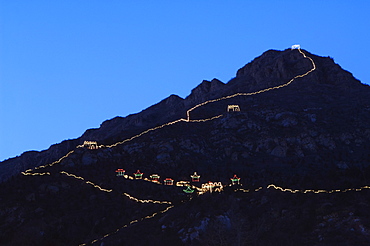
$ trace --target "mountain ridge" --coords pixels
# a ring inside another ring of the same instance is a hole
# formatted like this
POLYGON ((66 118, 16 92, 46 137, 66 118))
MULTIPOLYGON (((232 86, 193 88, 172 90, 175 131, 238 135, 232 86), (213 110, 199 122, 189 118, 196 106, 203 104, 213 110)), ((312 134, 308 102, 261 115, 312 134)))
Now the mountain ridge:
POLYGON ((55 157, 52 164, 34 168, 36 162, 43 158, 34 153, 26 153, 24 163, 32 168, 0 184, 2 191, 0 217, 0 245, 23 245, 30 241, 40 245, 85 245, 97 242, 109 245, 259 245, 336 245, 366 245, 370 240, 370 207, 368 203, 370 186, 370 157, 368 149, 370 145, 370 87, 362 84, 349 73, 344 71, 329 58, 307 55, 313 59, 311 64, 302 61, 296 50, 266 52, 254 62, 238 70, 237 76, 225 84, 217 80, 204 81, 185 99, 172 95, 136 115, 105 121, 99 129, 86 131, 85 140, 98 140, 99 148, 81 146, 82 138, 72 142, 63 142, 64 146, 53 145, 55 157), (183 184, 190 184, 195 192, 185 193, 183 184), (200 182, 191 181, 195 170, 200 176, 200 182), (240 111, 228 111, 229 105, 236 105, 240 111), (163 185, 169 179, 174 185, 163 185), (153 174, 157 174, 158 181, 153 181, 153 174), (68 153, 57 156, 58 151, 68 153), (68 152, 69 143, 73 149, 68 152))
MULTIPOLYGON (((225 83, 215 79, 209 81, 205 80, 193 89, 189 95, 184 99, 176 95, 172 95, 138 113, 129 115, 125 117, 116 117, 112 119, 104 121, 99 128, 91 129, 86 130, 83 135, 75 139, 69 140, 65 140, 58 144, 53 144, 49 149, 41 151, 29 151, 22 154, 21 156, 8 159, 0 163, 0 168, 6 166, 11 166, 16 169, 10 176, 32 167, 26 164, 31 160, 35 166, 42 165, 55 160, 58 156, 62 156, 84 141, 93 139, 105 143, 112 143, 133 134, 137 133, 153 126, 152 121, 157 125, 179 118, 185 118, 184 112, 188 108, 201 102, 237 92, 248 92, 264 88, 278 85, 297 74, 305 72, 309 66, 309 61, 303 59, 299 53, 287 49, 283 51, 268 50, 238 70, 235 77, 225 83), (161 115, 159 111, 166 111, 166 113, 161 115)), ((316 83, 321 83, 338 87, 345 90, 350 90, 362 84, 353 77, 351 73, 344 70, 331 58, 316 56, 304 50, 303 50, 319 64, 319 68, 316 73, 310 75, 316 83), (336 81, 343 81, 337 85, 336 81)), ((6 179, 7 172, 2 172, 0 179, 1 182, 6 179)), ((300 78, 300 83, 304 83, 307 78, 300 78)), ((304 86, 313 86, 312 83, 304 86)))

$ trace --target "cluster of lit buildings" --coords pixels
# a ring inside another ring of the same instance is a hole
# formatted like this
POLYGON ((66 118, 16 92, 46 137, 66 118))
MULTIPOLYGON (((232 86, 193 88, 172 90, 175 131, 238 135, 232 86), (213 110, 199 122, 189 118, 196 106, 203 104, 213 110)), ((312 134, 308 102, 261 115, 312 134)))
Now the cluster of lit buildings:
MULTIPOLYGON (((208 183, 204 183, 199 190, 203 192, 203 193, 207 191, 211 192, 214 191, 219 191, 219 192, 223 190, 223 186, 221 182, 213 182, 209 181, 208 183)), ((183 191, 186 193, 193 193, 194 189, 191 188, 190 181, 178 181, 177 183, 176 181, 176 186, 181 186, 188 187, 183 191)), ((144 178, 144 180, 145 180, 160 184, 160 176, 157 174, 150 174, 150 179, 144 178)), ((198 175, 196 171, 194 173, 190 175, 191 181, 191 182, 195 183, 200 182, 200 175, 198 175)), ((125 170, 123 169, 118 169, 114 172, 116 172, 116 176, 122 176, 126 178, 130 178, 130 176, 125 174, 125 170)), ((232 184, 230 185, 239 185, 240 183, 240 178, 235 175, 231 178, 230 179, 232 184)), ((143 179, 143 173, 138 170, 132 174, 134 175, 132 179, 143 179)), ((174 180, 168 177, 163 180, 163 184, 169 186, 174 185, 174 180)))

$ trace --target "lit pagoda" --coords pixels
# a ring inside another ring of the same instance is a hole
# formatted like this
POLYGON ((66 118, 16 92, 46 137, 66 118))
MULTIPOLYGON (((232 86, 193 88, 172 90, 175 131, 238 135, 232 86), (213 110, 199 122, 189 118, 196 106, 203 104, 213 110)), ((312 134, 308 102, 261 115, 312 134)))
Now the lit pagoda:
POLYGON ((141 171, 139 170, 138 169, 136 173, 134 173, 135 179, 142 179, 143 173, 139 172, 141 171))
POLYGON ((200 175, 198 175, 195 171, 193 175, 191 175, 192 181, 193 182, 199 182, 200 180, 200 175))
POLYGON ((124 176, 125 174, 125 170, 123 169, 117 169, 116 171, 117 175, 115 176, 124 176))
POLYGON ((239 185, 240 183, 240 178, 238 178, 236 174, 232 177, 234 178, 231 178, 232 185, 239 185))
POLYGON ((159 182, 160 176, 157 174, 154 174, 150 175, 150 177, 152 180, 153 181, 159 182))
POLYGON ((173 185, 173 182, 174 180, 170 178, 166 178, 164 181, 164 184, 167 185, 173 185))

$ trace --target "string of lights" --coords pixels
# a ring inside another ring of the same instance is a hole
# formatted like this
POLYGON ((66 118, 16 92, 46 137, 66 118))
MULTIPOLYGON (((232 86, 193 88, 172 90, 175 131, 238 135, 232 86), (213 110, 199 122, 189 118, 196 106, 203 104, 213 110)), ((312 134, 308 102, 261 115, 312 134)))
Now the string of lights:
MULTIPOLYGON (((87 147, 88 149, 111 148, 126 143, 142 136, 147 133, 181 122, 192 123, 200 123, 217 119, 223 116, 222 114, 206 119, 190 120, 190 113, 194 110, 207 104, 240 96, 250 96, 282 88, 288 86, 295 80, 306 76, 315 70, 316 66, 312 58, 308 57, 298 46, 298 51, 302 54, 305 59, 309 59, 312 64, 312 69, 303 74, 294 77, 286 83, 278 86, 268 88, 253 92, 245 93, 238 93, 216 99, 206 101, 196 105, 186 111, 186 119, 182 118, 159 126, 148 129, 136 135, 111 145, 99 145, 94 141, 87 141, 82 145, 75 146, 78 148, 87 147)), ((134 197, 127 193, 123 193, 123 195, 134 201, 141 203, 167 204, 172 205, 165 209, 147 216, 132 221, 113 232, 106 234, 99 239, 95 239, 89 243, 92 244, 102 240, 107 237, 135 223, 152 218, 157 215, 162 214, 174 207, 170 201, 160 201, 148 199, 144 200, 134 197)), ((370 186, 363 186, 359 188, 336 189, 331 190, 319 189, 304 189, 300 190, 298 189, 284 188, 270 183, 265 189, 272 189, 283 192, 296 193, 301 193, 305 194, 310 193, 314 194, 347 192, 352 191, 358 192, 366 189, 370 189, 370 186)), ((177 181, 176 186, 185 186, 188 188, 183 191, 189 194, 193 192, 193 191, 190 187, 197 191, 199 195, 201 195, 207 192, 222 192, 224 186, 232 186, 232 184, 228 185, 224 185, 220 182, 217 183, 217 187, 212 183, 203 184, 201 188, 189 185, 189 181, 177 181)), ((49 164, 43 165, 21 172, 23 175, 36 176, 51 175, 50 172, 38 173, 33 173, 33 171, 52 166, 61 162, 76 151, 72 150, 57 160, 49 164)), ((91 185, 101 191, 108 192, 112 192, 112 189, 105 189, 98 185, 79 176, 62 171, 60 173, 83 181, 87 184, 91 185)), ((264 187, 260 187, 255 189, 248 189, 238 188, 234 191, 241 191, 245 193, 256 192, 261 191, 264 187)), ((143 180, 162 185, 164 185, 157 180, 152 180, 144 177, 143 180)), ((133 180, 136 178, 128 175, 123 175, 126 179, 133 180)), ((80 246, 86 245, 88 244, 80 244, 80 246)), ((243 185, 239 185, 240 188, 243 185)))
POLYGON ((246 193, 253 192, 257 192, 263 189, 263 187, 258 187, 260 188, 252 189, 247 189, 239 188, 234 191, 241 191, 246 193))
POLYGON ((273 90, 282 88, 287 86, 291 84, 295 79, 303 77, 307 75, 316 69, 316 66, 314 62, 311 58, 306 56, 304 52, 303 53, 299 47, 298 50, 304 57, 310 60, 313 66, 313 68, 307 72, 301 75, 296 76, 286 83, 278 86, 272 87, 257 91, 248 93, 238 93, 231 95, 211 100, 206 101, 196 105, 193 107, 187 110, 186 115, 187 113, 187 120, 190 120, 190 112, 199 107, 206 105, 206 104, 215 102, 227 99, 233 98, 237 96, 249 96, 258 94, 273 90))
MULTIPOLYGON (((90 181, 86 181, 83 177, 79 176, 63 171, 59 172, 62 174, 64 174, 70 177, 84 181, 85 181, 86 184, 89 184, 98 189, 105 192, 111 192, 114 190, 110 189, 105 189, 98 185, 90 181)), ((131 200, 133 200, 140 203, 145 203, 164 204, 172 204, 172 203, 168 201, 164 201, 152 200, 150 199, 144 200, 136 198, 131 195, 127 193, 123 193, 123 195, 127 197, 131 200)))
MULTIPOLYGON (((111 148, 133 140, 134 139, 140 137, 145 134, 151 131, 153 131, 164 127, 167 126, 175 124, 179 122, 192 122, 197 123, 204 122, 216 119, 221 117, 224 115, 219 115, 211 118, 198 120, 191 120, 181 119, 164 124, 147 130, 128 139, 126 139, 120 142, 110 145, 99 145, 96 149, 105 147, 110 148, 111 148)), ((76 151, 72 150, 58 160, 53 162, 49 164, 43 165, 36 167, 33 169, 28 169, 24 172, 20 172, 24 175, 44 175, 47 173, 29 174, 34 170, 35 170, 52 166, 59 163, 70 155, 76 151)), ((77 148, 81 148, 85 146, 86 145, 79 145, 75 147, 77 148)))
POLYGON ((328 190, 320 189, 316 190, 308 189, 301 189, 303 190, 296 189, 284 188, 277 186, 273 184, 271 184, 267 186, 267 189, 272 188, 283 192, 298 193, 305 193, 303 194, 312 193, 316 194, 323 193, 343 193, 351 191, 355 191, 357 192, 362 191, 368 189, 370 189, 370 186, 363 186, 359 188, 355 188, 337 189, 328 190))
MULTIPOLYGON (((78 145, 76 148, 84 147, 88 144, 93 144, 96 148, 100 148, 104 147, 111 148, 116 146, 133 140, 149 132, 171 125, 175 124, 179 122, 204 122, 212 120, 219 118, 223 116, 222 114, 217 116, 212 117, 207 119, 194 120, 190 120, 190 112, 195 109, 210 103, 227 99, 232 98, 238 96, 249 96, 277 89, 288 86, 290 84, 297 78, 303 77, 307 75, 316 69, 316 66, 314 62, 311 58, 306 56, 304 52, 301 51, 300 47, 298 47, 298 51, 302 54, 304 58, 306 58, 310 60, 313 66, 313 68, 307 72, 301 75, 297 75, 288 82, 284 84, 277 86, 261 90, 255 92, 245 93, 238 93, 216 99, 206 101, 195 106, 186 111, 187 116, 187 120, 182 118, 153 128, 148 129, 132 137, 116 143, 111 145, 105 145, 107 146, 101 145, 97 146, 97 143, 94 141, 87 141, 82 145, 78 145)), ((34 168, 34 170, 49 167, 47 166, 52 166, 60 162, 74 152, 76 150, 72 150, 58 160, 51 163, 34 168)), ((33 169, 29 169, 24 172, 20 172, 24 175, 30 175, 29 172, 33 171, 33 169)), ((40 173, 39 175, 44 175, 40 173)))
POLYGON ((155 217, 157 215, 165 213, 170 209, 174 207, 173 205, 171 206, 170 206, 165 209, 158 212, 156 212, 150 215, 143 217, 139 219, 133 220, 121 227, 117 229, 113 232, 106 234, 99 239, 96 239, 92 241, 89 243, 85 243, 78 245, 80 246, 84 246, 89 244, 93 244, 104 239, 105 238, 114 234, 115 234, 121 230, 121 229, 126 228, 131 225, 135 223, 137 223, 141 221, 155 217))
POLYGON ((49 164, 43 165, 36 167, 33 169, 28 169, 24 172, 21 172, 21 174, 26 175, 43 175, 47 174, 50 175, 50 173, 49 172, 45 173, 38 173, 30 174, 30 172, 34 171, 32 170, 37 170, 43 168, 50 167, 56 164, 61 162, 62 160, 66 158, 70 155, 76 151, 74 150, 71 151, 67 153, 67 154, 63 156, 59 159, 58 160, 53 162, 49 164))
POLYGON ((142 200, 134 197, 127 193, 123 193, 123 195, 127 197, 131 200, 133 200, 140 203, 147 203, 162 204, 172 204, 172 203, 168 201, 164 201, 150 200, 151 199, 147 200, 142 200))
MULTIPOLYGON (((370 189, 370 186, 363 186, 359 188, 334 189, 330 190, 320 189, 315 190, 313 189, 297 189, 285 188, 278 186, 274 184, 269 184, 271 185, 266 186, 266 189, 274 189, 282 192, 299 193, 304 193, 302 194, 311 193, 315 194, 324 193, 338 193, 343 192, 341 193, 352 191, 358 192, 363 190, 370 189)), ((232 184, 224 185, 220 182, 210 182, 202 184, 201 188, 194 186, 190 186, 188 181, 178 181, 175 186, 182 186, 180 187, 187 186, 193 188, 197 190, 199 195, 203 194, 207 192, 212 192, 214 187, 215 192, 219 192, 223 191, 223 187, 228 186, 232 186, 232 184)), ((112 192, 112 189, 108 190, 101 187, 97 185, 90 181, 87 181, 82 177, 63 171, 59 173, 61 173, 73 178, 85 181, 85 183, 89 184, 98 189, 102 191, 108 192, 112 192)), ((128 197, 128 198, 137 202, 144 203, 170 204, 172 204, 171 202, 167 201, 149 200, 151 199, 142 200, 134 197, 127 193, 122 194, 128 197)), ((234 191, 241 191, 246 193, 253 192, 257 192, 263 189, 263 186, 255 189, 248 189, 238 188, 234 191)), ((151 182, 151 180, 146 180, 151 182)))
POLYGON ((59 172, 62 174, 68 175, 66 176, 72 177, 76 179, 79 179, 85 181, 86 184, 89 184, 96 188, 97 188, 102 191, 107 192, 111 192, 114 190, 110 189, 105 189, 101 187, 98 185, 97 185, 90 181, 86 181, 83 177, 77 176, 73 174, 68 173, 64 171, 59 172))
POLYGON ((27 176, 28 175, 35 176, 39 175, 37 176, 47 175, 51 175, 50 172, 40 173, 33 173, 25 172, 21 172, 22 174, 27 176))

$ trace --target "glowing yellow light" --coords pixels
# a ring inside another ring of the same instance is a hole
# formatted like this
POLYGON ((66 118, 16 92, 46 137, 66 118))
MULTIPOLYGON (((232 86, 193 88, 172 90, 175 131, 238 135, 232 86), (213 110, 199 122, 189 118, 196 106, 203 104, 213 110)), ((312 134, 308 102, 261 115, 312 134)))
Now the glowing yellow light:
POLYGON ((162 204, 172 204, 171 202, 167 201, 161 201, 146 199, 148 200, 142 200, 134 197, 127 193, 123 193, 123 195, 127 196, 128 198, 137 202, 143 203, 147 203, 162 204))
MULTIPOLYGON (((55 165, 55 164, 60 163, 63 159, 67 158, 70 154, 74 153, 74 150, 73 150, 69 152, 64 156, 62 157, 58 160, 46 165, 38 166, 40 167, 35 167, 34 170, 35 170, 39 169, 44 168, 55 165)), ((24 175, 31 175, 33 174, 28 174, 28 173, 33 171, 33 169, 29 169, 24 172, 20 172, 24 175)))
POLYGON ((248 189, 240 189, 242 188, 238 189, 235 191, 239 191, 239 190, 243 192, 250 192, 250 190, 248 189))
POLYGON ((162 183, 158 180, 154 179, 143 178, 143 180, 156 184, 160 184, 162 183))
POLYGON ((255 189, 255 192, 257 192, 263 189, 263 187, 258 187, 260 188, 255 189))
MULTIPOLYGON (((97 188, 102 191, 108 192, 112 192, 112 189, 108 190, 109 189, 105 189, 101 187, 98 185, 97 185, 90 181, 85 181, 85 183, 89 184, 96 188, 97 188)), ((68 176, 73 177, 76 179, 85 180, 83 177, 76 176, 76 175, 65 172, 66 171, 62 171, 59 173, 64 174, 68 176)))
MULTIPOLYGON (((199 120, 190 120, 190 112, 196 108, 214 102, 235 97, 236 96, 248 96, 257 94, 280 88, 287 86, 291 83, 297 78, 303 77, 307 75, 316 69, 316 66, 314 62, 311 58, 306 56, 300 49, 300 47, 296 47, 301 54, 306 58, 310 60, 313 66, 313 68, 304 74, 295 76, 295 77, 285 84, 269 88, 254 92, 248 93, 238 93, 228 96, 206 101, 197 105, 190 109, 186 111, 187 119, 181 119, 170 122, 157 127, 151 128, 143 132, 128 139, 116 143, 112 145, 105 146, 101 145, 99 147, 95 141, 85 141, 83 145, 79 145, 75 148, 85 147, 85 142, 89 146, 91 145, 97 148, 106 147, 110 148, 126 142, 130 141, 147 133, 154 130, 158 129, 180 122, 205 122, 211 120, 216 119, 222 116, 222 115, 215 116, 211 118, 199 120)), ((67 157, 75 151, 73 150, 58 160, 50 164, 45 165, 34 168, 36 169, 45 168, 45 167, 52 166, 55 164, 60 163, 63 159, 67 157)), ((21 173, 24 175, 32 175, 30 174, 26 174, 34 170, 29 169, 21 173)), ((37 174, 40 175, 46 175, 45 174, 37 174)))
POLYGON ((298 193, 305 193, 303 194, 312 193, 317 194, 322 193, 326 193, 330 194, 335 193, 353 191, 361 191, 370 187, 368 186, 364 186, 360 188, 347 188, 342 190, 338 189, 332 190, 322 190, 324 189, 316 190, 309 189, 303 190, 299 190, 295 189, 285 188, 280 187, 273 184, 271 184, 267 186, 268 190, 270 188, 275 188, 273 189, 279 190, 283 192, 298 193))
POLYGON ((215 102, 223 100, 232 98, 238 96, 249 96, 258 94, 277 89, 285 87, 289 85, 297 78, 303 77, 307 75, 316 69, 316 66, 313 60, 309 57, 307 57, 298 47, 298 51, 302 54, 304 58, 306 58, 310 60, 313 66, 313 68, 307 72, 301 75, 298 75, 296 76, 286 83, 278 86, 268 88, 254 92, 246 93, 238 93, 231 95, 223 97, 216 99, 206 101, 195 106, 187 110, 187 120, 190 120, 190 112, 199 107, 206 105, 206 104, 215 102))
MULTIPOLYGON (((232 98, 238 96, 249 96, 258 94, 285 87, 292 83, 295 79, 304 77, 315 70, 316 66, 313 60, 302 52, 299 45, 293 45, 291 49, 297 49, 302 54, 305 59, 309 59, 311 61, 313 68, 307 72, 301 75, 297 75, 286 83, 281 85, 253 92, 245 93, 238 93, 216 99, 206 101, 194 106, 186 111, 187 119, 180 119, 152 128, 146 130, 132 137, 108 146, 100 145, 99 147, 95 141, 85 141, 83 145, 78 145, 76 148, 86 147, 90 149, 96 149, 104 147, 111 148, 130 141, 152 131, 181 122, 192 123, 198 123, 205 122, 222 117, 224 115, 220 115, 205 119, 194 120, 190 120, 190 112, 195 109, 210 103, 232 98)), ((337 189, 333 190, 312 190, 308 189, 304 190, 300 190, 280 187, 270 183, 267 188, 273 188, 282 192, 299 193, 312 193, 316 194, 323 193, 333 193, 353 191, 361 191, 365 189, 370 189, 370 186, 364 186, 360 188, 349 188, 342 190, 337 189)), ((58 160, 46 165, 42 165, 33 169, 28 169, 24 172, 20 172, 24 175, 36 176, 39 175, 52 175, 48 172, 40 173, 30 173, 36 170, 52 166, 59 163, 73 153, 76 150, 72 150, 58 160)), ((205 184, 202 184, 202 188, 191 186, 198 191, 200 195, 206 192, 219 191, 220 193, 223 189, 223 186, 221 182, 209 182, 205 184)), ((95 239, 90 243, 94 243, 107 237, 112 234, 117 232, 121 229, 145 219, 151 218, 158 214, 164 213, 174 206, 170 206, 164 210, 142 218, 132 221, 118 229, 115 232, 104 235, 101 239, 95 239)), ((76 179, 82 180, 86 183, 105 192, 112 192, 112 190, 105 189, 97 185, 90 181, 87 181, 82 177, 77 176, 61 170, 61 173, 76 179)), ((132 196, 127 193, 122 194, 137 202, 144 203, 171 204, 173 203, 167 201, 147 200, 142 200, 132 196)), ((175 186, 187 186, 187 189, 192 189, 188 181, 178 181, 175 186)), ((227 111, 240 111, 240 107, 237 105, 228 105, 227 111)), ((229 186, 235 184, 239 184, 240 179, 235 174, 231 181, 233 182, 229 186)), ((236 189, 245 192, 257 192, 263 189, 263 187, 252 190, 248 189, 236 189)), ((152 180, 144 178, 144 180, 158 184, 162 184, 160 182, 151 176, 152 180)), ((169 178, 163 181, 165 185, 173 185, 173 180, 169 178)), ((133 180, 134 177, 127 175, 126 176, 123 171, 123 176, 127 179, 133 180)), ((136 178, 141 178, 143 174, 138 171, 135 175, 136 178)), ((195 171, 194 177, 199 176, 195 171)), ((197 182, 195 178, 192 182, 197 182)))
POLYGON ((83 146, 84 147, 88 148, 89 149, 98 149, 99 147, 96 141, 84 141, 83 146))
POLYGON ((223 191, 223 186, 221 182, 212 182, 210 181, 207 183, 202 184, 201 193, 202 194, 209 191, 211 194, 214 190, 215 192, 219 192, 223 191))
MULTIPOLYGON (((157 215, 162 214, 166 212, 170 209, 174 207, 173 205, 171 206, 170 206, 165 209, 158 212, 156 212, 151 215, 146 216, 141 218, 142 219, 137 219, 132 221, 127 224, 122 226, 122 227, 117 229, 113 232, 109 233, 105 235, 99 239, 96 239, 90 242, 89 244, 92 244, 101 240, 120 231, 121 229, 126 228, 130 225, 131 225, 140 221, 141 221, 155 217, 157 215)), ((79 244, 79 246, 84 246, 88 244, 84 243, 83 244, 79 244)))
POLYGON ((50 172, 40 173, 33 173, 21 172, 22 174, 28 176, 26 175, 35 176, 50 175, 51 175, 50 172))
POLYGON ((181 122, 204 122, 216 119, 222 117, 222 115, 218 115, 211 118, 199 120, 194 120, 180 119, 164 124, 163 125, 148 129, 139 134, 136 135, 132 137, 116 143, 115 144, 104 146, 109 148, 114 147, 133 140, 149 132, 162 128, 166 126, 172 125, 181 122))
POLYGON ((240 109, 239 105, 228 105, 227 110, 228 112, 233 111, 240 111, 240 109))
POLYGON ((188 181, 178 181, 177 183, 176 181, 176 186, 190 186, 190 182, 188 181))
MULTIPOLYGON (((114 144, 106 146, 110 148, 137 138, 151 131, 181 122, 186 122, 190 123, 194 122, 204 122, 216 119, 222 117, 222 115, 215 116, 207 119, 194 120, 190 120, 190 112, 196 108, 206 105, 206 104, 239 96, 249 96, 288 86, 290 84, 296 79, 307 75, 316 69, 316 65, 311 58, 306 56, 300 49, 300 45, 294 45, 291 49, 297 49, 303 56, 305 58, 310 60, 313 66, 313 68, 304 74, 295 76, 293 79, 284 84, 254 92, 246 93, 238 93, 212 100, 206 101, 195 106, 187 111, 187 119, 179 119, 147 130, 130 138, 114 144)), ((314 193, 316 194, 323 193, 346 192, 351 191, 361 191, 364 189, 370 189, 370 187, 366 186, 359 188, 350 188, 342 190, 337 189, 335 190, 296 190, 288 188, 283 188, 272 184, 266 187, 269 188, 273 188, 284 192, 299 193, 314 193)), ((39 166, 32 169, 28 169, 21 174, 28 175, 34 176, 39 175, 52 175, 48 172, 42 173, 30 173, 34 170, 49 167, 60 162, 74 152, 74 149, 58 160, 46 165, 39 166)), ((201 188, 193 187, 202 193, 209 191, 216 187, 215 191, 221 191, 223 187, 220 181, 214 183, 210 182, 207 184, 203 184, 201 188)), ((76 146, 77 148, 84 147, 91 149, 96 149, 104 146, 102 145, 98 146, 96 141, 85 141, 83 145, 76 146)), ((123 194, 127 196, 132 200, 137 202, 148 203, 162 203, 172 204, 166 201, 142 200, 135 198, 126 193, 123 194)), ((86 181, 84 182, 91 185, 102 191, 110 192, 113 190, 104 189, 90 181, 86 181)), ((228 111, 240 111, 239 105, 228 105, 228 111)), ((188 181, 180 181, 175 184, 178 186, 187 186, 190 188, 188 181)), ((60 172, 62 173, 80 180, 84 180, 84 178, 62 171, 60 172)), ((235 176, 231 179, 234 184, 239 184, 240 178, 235 176)), ((164 181, 166 185, 173 185, 173 180, 168 178, 164 181)), ((154 217, 158 213, 154 213, 153 215, 144 217, 143 219, 154 217)), ((132 176, 124 175, 125 178, 130 179, 134 179, 132 176)), ((132 220, 129 224, 137 223, 139 220, 132 220)), ((173 205, 160 212, 162 213, 173 207, 173 205)), ((256 192, 262 189, 262 187, 258 187, 260 188, 252 190, 256 192)), ((250 190, 242 189, 237 189, 246 192, 250 192, 250 190)), ((137 173, 136 177, 141 177, 143 174, 137 173)), ((146 178, 144 180, 153 182, 158 180, 150 180, 146 178)), ((107 234, 102 237, 105 238, 111 234, 107 234)), ((125 224, 122 228, 128 227, 125 224)), ((194 177, 198 174, 194 173, 194 177)), ((91 243, 99 241, 95 240, 91 243)), ((117 228, 116 232, 120 230, 117 228)))

